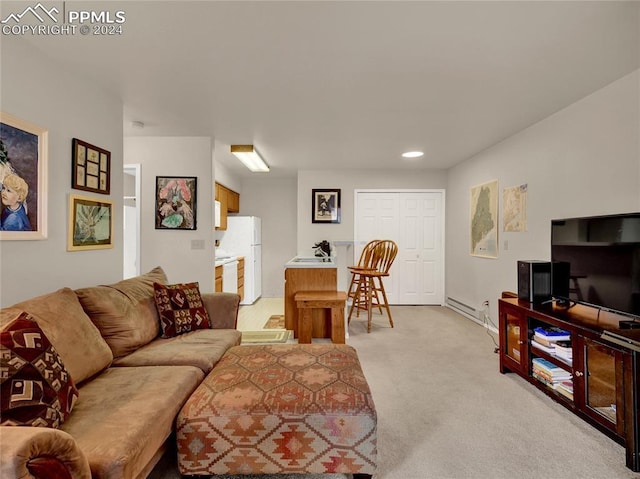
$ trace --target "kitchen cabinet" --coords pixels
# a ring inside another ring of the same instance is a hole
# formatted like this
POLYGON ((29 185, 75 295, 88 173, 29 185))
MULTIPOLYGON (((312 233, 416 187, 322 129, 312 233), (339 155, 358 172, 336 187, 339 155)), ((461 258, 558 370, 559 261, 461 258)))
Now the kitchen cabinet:
POLYGON ((215 292, 222 292, 223 290, 223 266, 220 265, 215 267, 215 292))
POLYGON ((240 194, 219 183, 215 183, 215 200, 220 202, 220 226, 215 228, 219 230, 227 230, 227 219, 228 213, 239 213, 240 209, 240 194))
POLYGON ((244 266, 245 262, 244 257, 239 257, 238 260, 238 287, 237 285, 238 290, 238 294, 239 294, 242 302, 244 299, 244 266))
POLYGON ((240 213, 240 194, 232 190, 227 189, 227 207, 229 213, 240 213))

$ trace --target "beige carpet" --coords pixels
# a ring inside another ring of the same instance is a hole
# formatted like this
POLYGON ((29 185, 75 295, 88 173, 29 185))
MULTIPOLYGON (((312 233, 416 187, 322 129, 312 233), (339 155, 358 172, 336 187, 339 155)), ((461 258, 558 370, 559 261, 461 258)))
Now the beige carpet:
MULTIPOLYGON (((437 307, 404 306, 392 308, 395 328, 391 329, 386 318, 374 313, 372 333, 366 334, 366 320, 352 318, 348 342, 357 349, 376 404, 378 416, 378 470, 373 479, 640 479, 640 475, 626 469, 624 448, 571 413, 516 375, 498 373, 498 355, 493 353, 495 345, 484 328, 445 308, 437 307)), ((153 471, 152 479, 179 479, 173 456, 153 471)), ((294 476, 290 479, 344 479, 349 476, 294 476)), ((286 476, 264 476, 259 479, 281 479, 286 476)))

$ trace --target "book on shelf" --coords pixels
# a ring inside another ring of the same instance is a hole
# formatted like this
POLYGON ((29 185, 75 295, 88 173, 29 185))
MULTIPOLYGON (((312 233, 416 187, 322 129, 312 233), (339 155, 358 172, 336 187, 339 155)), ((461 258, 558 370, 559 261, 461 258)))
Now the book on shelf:
POLYGON ((549 341, 566 341, 570 340, 570 334, 569 332, 558 327, 552 326, 547 326, 543 327, 539 326, 539 327, 534 328, 534 335, 549 341))
POLYGON ((555 341, 552 341, 540 335, 535 335, 534 333, 534 335, 531 339, 536 341, 539 344, 549 347, 555 347, 555 341))
POLYGON ((558 359, 564 363, 569 366, 572 366, 572 356, 567 356, 569 357, 564 356, 560 353, 556 352, 556 354, 555 354, 558 359))
POLYGON ((572 354, 573 352, 570 341, 558 341, 555 346, 555 355, 560 359, 572 365, 572 354))
POLYGON ((533 372, 532 370, 532 377, 533 377, 540 382, 554 389, 554 385, 552 381, 551 381, 546 377, 538 372, 534 370, 533 372))
POLYGON ((558 383, 557 382, 556 388, 560 389, 560 388, 565 390, 573 394, 574 389, 573 388, 573 381, 571 380, 565 380, 558 383))
MULTIPOLYGON (((564 384, 566 382, 562 382, 554 385, 554 389, 560 394, 569 399, 573 401, 574 397, 573 392, 573 386, 571 383, 571 387, 565 387, 564 384)), ((569 382, 571 381, 566 381, 569 382)))
POLYGON ((571 374, 567 372, 561 373, 551 374, 548 372, 537 368, 533 368, 531 373, 535 373, 540 376, 546 379, 553 384, 572 379, 571 374))
POLYGON ((536 348, 546 352, 550 354, 554 354, 555 350, 555 348, 553 345, 549 346, 545 345, 538 341, 538 338, 533 337, 531 341, 531 345, 536 348))
POLYGON ((572 377, 570 372, 556 365, 545 359, 536 357, 532 359, 532 369, 540 371, 548 375, 553 379, 569 379, 572 377))
POLYGON ((560 350, 566 353, 567 354, 572 354, 572 349, 571 342, 569 341, 557 341, 554 346, 556 350, 560 350))

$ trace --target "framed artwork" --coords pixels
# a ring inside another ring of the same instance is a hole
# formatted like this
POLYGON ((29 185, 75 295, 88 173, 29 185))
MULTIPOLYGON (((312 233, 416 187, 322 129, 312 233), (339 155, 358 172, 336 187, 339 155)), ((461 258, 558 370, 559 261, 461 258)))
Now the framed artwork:
POLYGON ((489 182, 472 187, 470 194, 470 255, 488 258, 497 258, 498 252, 498 181, 494 180, 489 182))
POLYGON ((72 144, 72 188, 82 190, 103 194, 110 194, 110 161, 111 153, 108 151, 73 137, 72 144))
POLYGON ((508 232, 522 232, 527 231, 527 196, 528 184, 521 184, 521 185, 509 187, 503 189, 502 213, 503 231, 508 232))
POLYGON ((197 177, 176 177, 156 176, 155 225, 155 229, 190 230, 196 230, 197 177))
POLYGON ((114 226, 114 220, 113 215, 114 211, 113 202, 99 198, 70 194, 69 199, 69 222, 67 251, 74 251, 113 248, 114 226))
POLYGON ((341 189, 312 189, 312 223, 340 223, 341 215, 340 197, 341 189))
POLYGON ((6 113, 0 113, 0 189, 3 193, 0 208, 0 240, 38 240, 47 238, 47 177, 48 155, 48 132, 40 127, 6 113))

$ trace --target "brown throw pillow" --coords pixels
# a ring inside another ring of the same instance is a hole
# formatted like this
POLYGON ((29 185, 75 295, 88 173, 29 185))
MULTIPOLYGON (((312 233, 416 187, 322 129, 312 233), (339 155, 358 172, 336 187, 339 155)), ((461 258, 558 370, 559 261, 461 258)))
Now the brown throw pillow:
POLYGON ((193 283, 166 285, 154 283, 155 302, 159 315, 163 338, 168 338, 199 329, 207 329, 211 328, 210 318, 201 298, 198 281, 193 283))
POLYGON ((0 334, 0 368, 3 372, 0 380, 1 424, 15 426, 38 426, 59 428, 70 414, 78 395, 78 390, 55 349, 33 318, 27 313, 23 312, 14 320, 6 326, 0 334))

